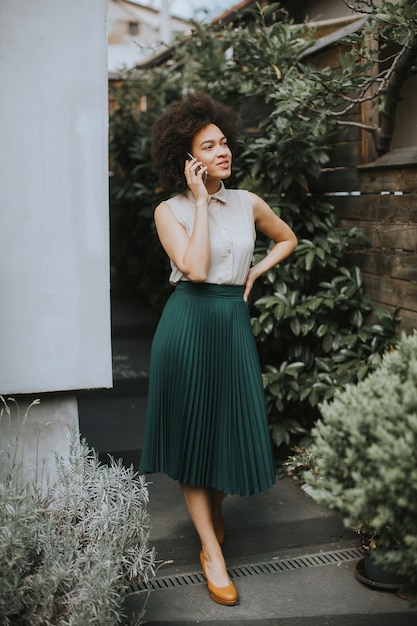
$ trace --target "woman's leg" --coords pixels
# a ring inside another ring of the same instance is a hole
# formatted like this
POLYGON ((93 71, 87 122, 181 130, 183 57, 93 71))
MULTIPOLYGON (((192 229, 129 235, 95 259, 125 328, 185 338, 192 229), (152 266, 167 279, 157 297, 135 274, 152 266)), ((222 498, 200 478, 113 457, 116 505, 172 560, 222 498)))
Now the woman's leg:
POLYGON ((225 536, 225 529, 223 517, 222 512, 222 505, 223 501, 226 496, 224 492, 213 489, 211 491, 212 517, 213 521, 213 525, 216 532, 217 538, 221 537, 222 539, 221 544, 224 540, 225 536))
POLYGON ((211 490, 212 513, 214 529, 224 524, 222 513, 222 505, 223 501, 226 496, 224 492, 213 489, 211 490))
POLYGON ((227 572, 226 566, 221 548, 218 542, 214 531, 212 507, 212 491, 210 488, 181 484, 182 494, 192 521, 196 529, 200 539, 206 563, 207 574, 213 584, 220 588, 229 585, 231 582, 227 572))

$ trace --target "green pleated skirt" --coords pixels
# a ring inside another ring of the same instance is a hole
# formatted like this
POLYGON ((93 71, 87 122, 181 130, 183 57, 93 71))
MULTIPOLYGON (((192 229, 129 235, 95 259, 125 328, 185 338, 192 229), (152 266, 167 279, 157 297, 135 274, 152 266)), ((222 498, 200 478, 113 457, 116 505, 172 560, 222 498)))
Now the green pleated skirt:
POLYGON ((251 327, 248 307, 243 298, 244 286, 180 282, 166 304, 153 340, 150 366, 147 419, 144 444, 139 470, 141 474, 161 472, 184 484, 211 487, 229 494, 251 495, 271 487, 275 481, 275 466, 272 453, 259 360, 251 327))

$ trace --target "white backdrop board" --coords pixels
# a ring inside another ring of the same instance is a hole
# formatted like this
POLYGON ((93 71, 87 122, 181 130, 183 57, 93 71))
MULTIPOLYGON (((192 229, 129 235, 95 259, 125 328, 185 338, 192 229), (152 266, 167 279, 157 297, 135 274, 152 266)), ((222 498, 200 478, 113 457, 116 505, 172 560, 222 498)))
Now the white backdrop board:
POLYGON ((0 394, 19 394, 112 386, 111 362, 108 193, 107 40, 106 24, 107 0, 0 0, 0 178, 0 394))

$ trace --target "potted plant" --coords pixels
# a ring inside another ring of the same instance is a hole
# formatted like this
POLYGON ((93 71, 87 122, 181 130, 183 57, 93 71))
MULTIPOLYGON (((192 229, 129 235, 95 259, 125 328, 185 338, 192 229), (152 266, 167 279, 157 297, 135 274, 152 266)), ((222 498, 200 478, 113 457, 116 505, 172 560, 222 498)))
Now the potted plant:
MULTIPOLYGON (((384 356, 379 367, 365 379, 356 384, 350 384, 336 392, 333 400, 320 405, 321 417, 312 430, 312 441, 309 453, 315 460, 314 467, 303 473, 313 499, 339 512, 345 525, 361 534, 365 551, 371 558, 372 564, 381 565, 403 582, 402 586, 415 594, 417 590, 417 332, 409 336, 402 335, 397 348, 384 356)), ((365 583, 369 575, 364 572, 365 583)))

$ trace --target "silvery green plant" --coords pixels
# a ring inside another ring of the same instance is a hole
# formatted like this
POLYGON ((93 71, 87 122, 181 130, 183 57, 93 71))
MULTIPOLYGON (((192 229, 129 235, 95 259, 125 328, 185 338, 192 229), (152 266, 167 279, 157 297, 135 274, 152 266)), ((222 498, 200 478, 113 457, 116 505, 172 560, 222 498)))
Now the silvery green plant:
MULTIPOLYGON (((150 524, 147 511, 148 493, 144 478, 111 458, 108 465, 100 464, 97 456, 84 441, 80 443, 76 433, 71 433, 68 456, 56 456, 56 472, 43 487, 36 478, 27 481, 23 462, 12 446, 0 453, 0 625, 5 626, 80 626, 86 624, 98 626, 110 626, 125 623, 123 603, 132 581, 145 581, 154 574, 155 555, 148 542, 150 524)), ((9 408, 3 399, 2 417, 10 418, 9 408)), ((142 623, 143 613, 136 617, 135 625, 142 623)))
POLYGON ((333 400, 321 404, 322 419, 318 421, 312 431, 312 442, 308 453, 316 460, 304 476, 315 500, 339 512, 346 526, 364 534, 376 560, 401 577, 412 591, 417 593, 417 330, 410 336, 402 335, 397 349, 386 354, 378 368, 360 383, 347 385, 345 389, 337 391, 333 400))

